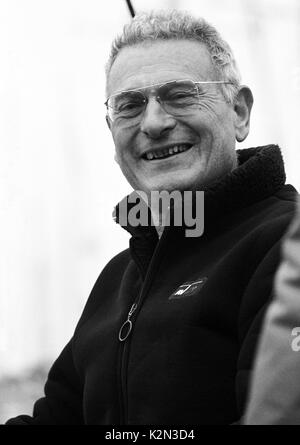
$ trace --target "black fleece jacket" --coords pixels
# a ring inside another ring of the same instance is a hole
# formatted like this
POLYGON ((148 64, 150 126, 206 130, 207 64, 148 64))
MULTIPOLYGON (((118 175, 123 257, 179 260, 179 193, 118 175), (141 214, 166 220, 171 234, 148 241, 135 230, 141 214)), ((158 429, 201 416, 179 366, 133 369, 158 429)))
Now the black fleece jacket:
POLYGON ((182 228, 167 227, 159 241, 154 228, 126 227, 131 233, 130 248, 122 252, 110 261, 97 280, 72 338, 52 367, 45 386, 45 397, 36 402, 32 417, 23 415, 11 420, 7 424, 199 424, 230 424, 238 421, 243 413, 255 349, 265 308, 272 295, 273 276, 280 259, 280 241, 294 213, 297 191, 291 186, 286 184, 282 158, 278 146, 267 146, 238 151, 239 167, 205 191, 205 232, 200 238, 186 238, 182 228), (119 341, 119 331, 134 303, 138 303, 131 317, 132 329, 126 341, 119 341))

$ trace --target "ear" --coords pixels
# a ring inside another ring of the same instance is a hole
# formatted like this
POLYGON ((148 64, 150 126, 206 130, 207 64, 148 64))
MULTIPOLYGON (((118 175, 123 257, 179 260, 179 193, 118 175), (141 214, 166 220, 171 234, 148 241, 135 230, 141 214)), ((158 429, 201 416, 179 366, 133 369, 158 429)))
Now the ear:
POLYGON ((248 135, 250 127, 250 116, 253 103, 253 96, 251 90, 246 86, 241 86, 237 95, 235 99, 234 106, 234 110, 236 118, 235 123, 235 131, 236 141, 240 142, 244 141, 248 135))
POLYGON ((107 114, 106 116, 106 122, 108 126, 109 130, 111 130, 111 122, 107 114))

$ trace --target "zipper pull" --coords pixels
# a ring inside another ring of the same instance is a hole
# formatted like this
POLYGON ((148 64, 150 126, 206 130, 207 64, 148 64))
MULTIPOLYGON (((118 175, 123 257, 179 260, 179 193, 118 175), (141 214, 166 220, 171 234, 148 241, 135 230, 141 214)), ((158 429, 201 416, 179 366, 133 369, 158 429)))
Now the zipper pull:
POLYGON ((129 335, 132 329, 132 323, 130 319, 132 315, 136 309, 137 308, 137 304, 135 302, 131 307, 128 314, 127 319, 122 325, 119 331, 119 335, 118 337, 120 341, 125 341, 129 335))

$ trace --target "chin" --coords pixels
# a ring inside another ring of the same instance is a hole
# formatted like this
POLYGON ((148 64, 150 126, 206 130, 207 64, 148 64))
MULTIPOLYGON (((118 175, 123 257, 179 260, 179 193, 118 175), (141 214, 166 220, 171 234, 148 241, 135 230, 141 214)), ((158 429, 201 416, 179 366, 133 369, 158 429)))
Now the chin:
POLYGON ((138 181, 140 185, 135 187, 135 190, 140 190, 148 193, 152 191, 166 191, 171 192, 177 190, 181 191, 196 190, 194 189, 201 190, 202 185, 203 181, 199 181, 199 177, 204 176, 199 172, 191 176, 185 175, 180 176, 180 173, 160 175, 157 178, 153 177, 148 179, 150 180, 138 181))
POLYGON ((196 187, 194 187, 185 183, 180 183, 176 182, 178 183, 170 183, 158 184, 151 186, 152 187, 147 190, 152 191, 166 191, 170 193, 173 191, 179 191, 192 190, 196 187))

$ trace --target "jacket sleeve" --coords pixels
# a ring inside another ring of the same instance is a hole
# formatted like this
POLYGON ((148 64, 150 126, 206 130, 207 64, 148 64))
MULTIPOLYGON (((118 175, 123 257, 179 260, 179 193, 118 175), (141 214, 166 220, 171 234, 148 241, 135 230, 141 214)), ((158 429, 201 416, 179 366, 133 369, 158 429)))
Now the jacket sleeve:
POLYGON ((245 419, 245 423, 249 425, 265 424, 300 424, 300 392, 299 388, 300 374, 300 270, 300 203, 299 201, 298 213, 283 244, 283 260, 276 275, 275 286, 275 298, 268 310, 256 359, 252 384, 245 419))
POLYGON ((45 385, 45 396, 35 403, 32 416, 26 415, 22 415, 11 419, 7 421, 7 425, 75 425, 83 424, 82 399, 82 385, 74 365, 72 350, 72 339, 66 346, 50 370, 47 381, 45 385))
POLYGON ((265 317, 267 308, 269 305, 273 295, 273 287, 274 277, 280 261, 281 239, 277 240, 265 256, 255 271, 248 285, 241 304, 239 315, 238 327, 239 347, 239 353, 237 365, 236 382, 236 388, 237 404, 240 420, 244 414, 249 388, 258 341, 260 337, 263 321, 265 317))
POLYGON ((45 386, 45 397, 41 398, 35 403, 32 416, 22 415, 8 420, 6 425, 79 425, 84 424, 83 403, 83 399, 84 377, 79 375, 79 373, 74 362, 74 344, 76 343, 77 333, 81 327, 95 312, 99 304, 99 295, 98 286, 107 270, 114 266, 120 271, 120 261, 122 261, 124 268, 128 261, 128 250, 122 252, 115 257, 108 263, 99 276, 91 292, 81 316, 75 329, 73 337, 63 350, 60 355, 51 368, 45 386))

